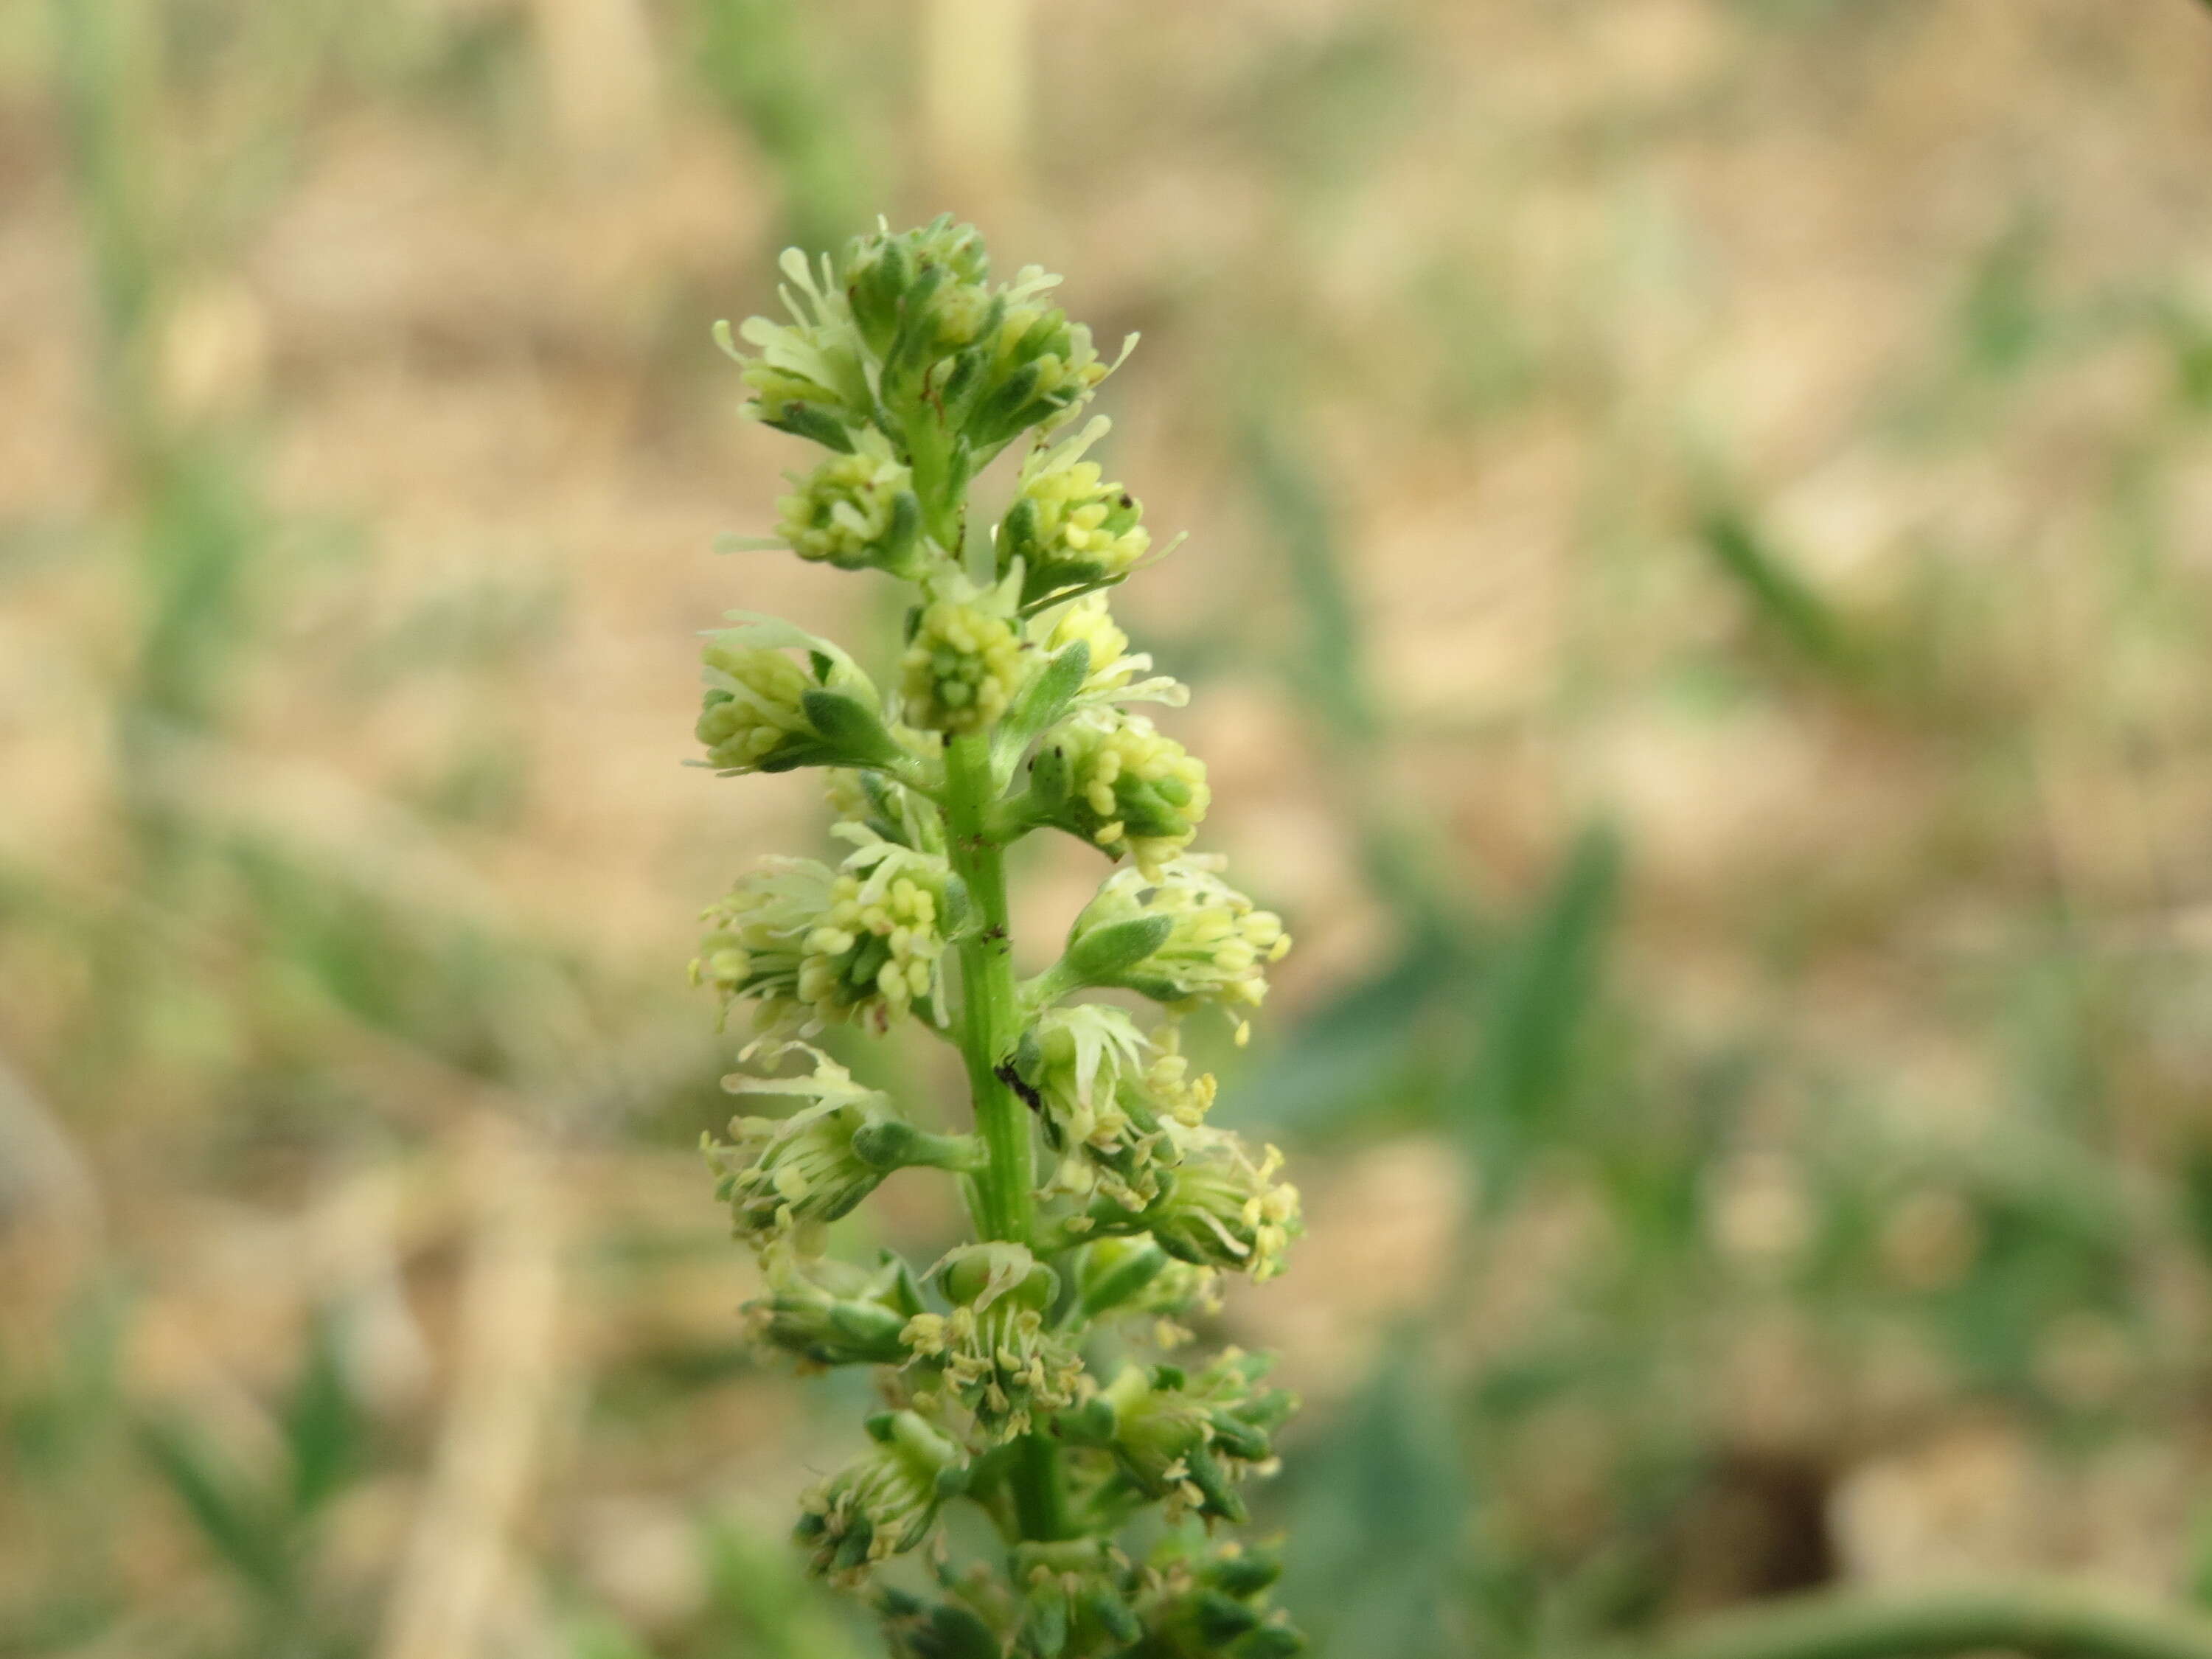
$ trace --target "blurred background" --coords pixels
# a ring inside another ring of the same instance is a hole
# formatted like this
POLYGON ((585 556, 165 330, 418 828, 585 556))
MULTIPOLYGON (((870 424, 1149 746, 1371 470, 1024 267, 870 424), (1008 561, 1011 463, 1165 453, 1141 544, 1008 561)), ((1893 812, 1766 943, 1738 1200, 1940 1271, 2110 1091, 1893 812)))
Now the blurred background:
MULTIPOLYGON (((2067 1569, 2168 1596, 2212 1585, 2212 15, 2185 0, 21 0, 0 8, 0 1654, 860 1659, 874 1650, 783 1542, 795 1493, 850 1449, 859 1379, 806 1382, 744 1348, 735 1309, 757 1286, 693 1151, 736 1046, 683 981, 697 914, 757 852, 801 850, 827 821, 816 782, 688 771, 698 631, 732 606, 782 611, 879 651, 896 621, 870 581, 711 544, 766 528, 795 443, 745 423, 709 324, 772 306, 775 251, 951 210, 985 228, 1001 261, 1065 270, 1072 313, 1145 343, 1109 388, 1109 465, 1188 545, 1122 601, 1132 630, 1198 693, 1174 727, 1214 769, 1210 840, 1300 938, 1251 1051, 1224 1055, 1224 1114, 1290 1149, 1311 1219, 1289 1279, 1232 1300, 1217 1335, 1273 1347, 1307 1401, 1262 1520, 1291 1534, 1287 1600, 1332 1657, 1555 1653, 1791 1589, 2067 1569)), ((1066 916, 1102 866, 1071 845, 1030 859, 1031 927, 1066 916)), ((894 1182, 886 1236, 927 1261, 954 1219, 894 1182)), ((939 1058, 894 1045, 854 1059, 892 1083, 945 1086, 939 1058)))

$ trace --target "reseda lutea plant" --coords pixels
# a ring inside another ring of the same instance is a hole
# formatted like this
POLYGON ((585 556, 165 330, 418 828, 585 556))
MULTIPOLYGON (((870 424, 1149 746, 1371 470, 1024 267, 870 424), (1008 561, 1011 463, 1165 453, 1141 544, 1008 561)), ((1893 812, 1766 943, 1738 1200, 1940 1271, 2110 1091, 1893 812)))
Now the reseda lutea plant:
POLYGON ((994 284, 979 235, 951 222, 856 239, 838 264, 786 253, 787 324, 755 317, 741 329, 749 413, 831 452, 782 499, 775 547, 913 586, 903 653, 879 678, 830 641, 745 612, 708 640, 699 738, 724 775, 828 768, 842 862, 769 859, 713 908, 695 977, 752 1006, 758 1034, 744 1056, 766 1071, 796 1055, 800 1075, 732 1077, 733 1091, 796 1102, 785 1116, 741 1117, 709 1152, 739 1234, 757 1249, 771 1293, 750 1307, 763 1340, 814 1366, 876 1365, 888 1408, 867 1419, 866 1453, 807 1494, 797 1532, 817 1573, 871 1593, 895 1652, 917 1659, 1275 1658, 1304 1642, 1265 1602, 1275 1557, 1213 1537, 1216 1523, 1244 1520, 1239 1480, 1272 1468, 1271 1436, 1295 1402, 1263 1385, 1266 1360, 1231 1349, 1200 1363, 1169 1363, 1224 1272, 1273 1276, 1298 1224, 1297 1194, 1232 1134, 1206 1123, 1215 1085, 1180 1052, 1179 1022, 1210 1007, 1243 1024, 1288 943, 1280 926, 1188 849, 1210 802, 1204 767, 1128 705, 1188 701, 1113 623, 1105 596, 1152 552, 1137 501, 1088 458, 1108 422, 1063 436, 1112 368, 1048 296, 1059 280, 1032 266, 994 284), (1042 972, 1017 978, 1004 860, 1008 845, 1039 829, 1073 834, 1118 864, 1042 972), (829 1255, 827 1230, 900 1169, 940 1170, 961 1184, 975 1236, 921 1272, 888 1251, 870 1267, 829 1255), (836 1024, 880 1033, 908 1020, 957 1046, 970 1085, 964 1127, 866 1087, 806 1040, 836 1024), (1012 501, 991 524, 970 498, 978 472, 1027 434, 1012 501), (981 1510, 1004 1547, 963 1565, 943 1523, 956 1504, 981 1510), (1078 998, 1096 988, 1133 992, 1163 1012, 1149 1031, 1121 1006, 1078 998), (875 1569, 912 1552, 902 1586, 875 1569))

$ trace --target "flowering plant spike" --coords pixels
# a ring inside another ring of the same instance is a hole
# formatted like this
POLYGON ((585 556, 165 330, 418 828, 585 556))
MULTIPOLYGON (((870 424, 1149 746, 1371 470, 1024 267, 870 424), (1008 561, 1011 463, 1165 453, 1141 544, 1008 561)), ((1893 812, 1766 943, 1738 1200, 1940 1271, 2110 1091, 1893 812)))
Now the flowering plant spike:
POLYGON ((1277 1558, 1224 1534, 1246 1516, 1241 1483, 1274 1468, 1272 1437, 1296 1402, 1266 1383, 1267 1360, 1233 1349, 1194 1360, 1182 1352, 1224 1273, 1271 1278, 1300 1226, 1297 1191, 1278 1177, 1280 1158, 1206 1121, 1215 1087, 1182 1053, 1181 1023, 1216 1010, 1242 1039, 1288 937, 1191 846, 1210 805, 1204 765, 1130 705, 1187 701, 1113 622, 1107 595, 1154 553, 1137 500, 1089 457, 1109 428, 1102 416, 1067 435, 1114 364, 1050 298, 1060 279, 1031 266, 995 283, 981 237, 945 216, 919 230, 860 236, 837 261, 785 253, 787 322, 757 317, 717 337, 742 366, 750 416, 828 452, 779 502, 779 546, 845 570, 877 572, 910 588, 904 648, 869 668, 830 641, 744 612, 708 637, 698 738, 724 775, 823 768, 842 857, 768 859, 713 906, 694 975, 754 1023, 734 1092, 790 1098, 791 1109, 742 1117, 707 1149, 738 1235, 757 1252, 769 1293, 749 1307, 761 1340, 811 1366, 875 1366, 884 1401, 854 1459, 807 1493, 796 1533, 816 1572, 868 1595, 904 1659, 1277 1659, 1304 1644, 1267 1598, 1277 1558), (1050 962, 1018 975, 1004 860, 1012 842, 1050 830, 1081 838, 1115 866, 1050 962), (974 1235, 932 1264, 841 1256, 829 1229, 904 1169, 959 1185, 974 1235), (967 1109, 942 1115, 864 1085, 811 1041, 837 1025, 878 1034, 908 1021, 957 1047, 968 1074, 967 1109), (988 517, 970 489, 992 459, 1022 443, 1009 503, 988 517))

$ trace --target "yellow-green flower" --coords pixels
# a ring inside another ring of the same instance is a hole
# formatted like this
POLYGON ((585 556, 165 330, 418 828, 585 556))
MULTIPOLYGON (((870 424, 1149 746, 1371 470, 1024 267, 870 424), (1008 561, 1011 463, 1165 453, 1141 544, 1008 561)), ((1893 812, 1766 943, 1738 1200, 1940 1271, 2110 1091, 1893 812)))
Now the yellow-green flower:
POLYGON ((884 228, 854 239, 844 255, 842 285, 858 328, 873 352, 881 355, 893 347, 902 326, 910 327, 927 313, 934 347, 940 349, 969 343, 988 308, 989 257, 980 235, 971 225, 957 224, 946 214, 926 227, 895 234, 884 228))
POLYGON ((1051 1008, 1042 1016, 1018 1059, 1025 1081, 1034 1089, 1047 1142, 1061 1157, 1044 1190, 1087 1200, 1095 1195, 1137 1210, 1157 1200, 1162 1189, 1162 1173, 1180 1160, 1180 1134, 1200 1125, 1215 1095, 1211 1075, 1193 1076, 1171 1041, 1160 1044, 1141 1034, 1126 1011, 1097 1003, 1051 1008))
POLYGON ((870 1419, 869 1432, 877 1443, 869 1453, 805 1494, 795 1536, 810 1548, 811 1571, 837 1582, 855 1583, 874 1563, 913 1548, 927 1536, 945 1499, 959 1490, 964 1471, 959 1449, 913 1411, 899 1411, 870 1419))
POLYGON ((1251 900, 1221 880, 1212 859, 1182 858, 1163 866, 1155 877, 1139 870, 1122 870, 1109 878, 1070 931, 1070 956, 1080 955, 1085 939, 1104 929, 1148 919, 1165 927, 1158 945, 1109 981, 1176 1007, 1211 1003, 1236 1014, 1261 1003, 1267 989, 1265 969, 1288 953, 1290 940, 1275 913, 1255 908, 1251 900))
POLYGON ((1238 1136, 1207 1127, 1192 1134, 1164 1198, 1142 1213, 1142 1224, 1164 1250, 1194 1265, 1249 1273, 1255 1280, 1268 1279, 1281 1270, 1289 1241, 1303 1230, 1297 1188, 1274 1178, 1283 1162, 1279 1151, 1270 1145, 1255 1163, 1238 1136))
POLYGON ((721 1176, 716 1195, 731 1206, 737 1231, 759 1246, 774 1243, 802 1224, 835 1221, 848 1213, 882 1182, 885 1173, 861 1158, 853 1147, 854 1135, 876 1115, 890 1112, 889 1097, 856 1083, 847 1070, 815 1049, 804 1049, 816 1062, 811 1074, 790 1079, 766 1079, 738 1074, 725 1080, 733 1093, 798 1095, 813 1103, 785 1118, 742 1116, 732 1121, 730 1143, 704 1140, 702 1146, 721 1176))
POLYGON ((817 270, 799 249, 787 249, 778 262, 787 281, 778 290, 791 322, 756 316, 745 319, 736 333, 757 350, 750 356, 738 350, 726 324, 716 325, 716 340, 743 368, 742 380, 754 395, 744 412, 753 418, 842 451, 852 447, 851 431, 867 424, 873 404, 862 341, 845 294, 825 255, 817 270))
POLYGON ((711 633, 702 653, 703 701, 695 732, 707 750, 708 763, 726 774, 782 771, 805 765, 858 766, 908 773, 918 763, 884 723, 876 687, 844 652, 830 642, 775 618, 733 611, 739 626, 711 633), (787 653, 794 647, 807 653, 804 668, 787 653))
POLYGON ((882 1266, 872 1271, 828 1259, 804 1262, 781 1252, 772 1254, 766 1265, 769 1295, 744 1305, 760 1340, 816 1367, 867 1364, 900 1364, 909 1356, 900 1335, 907 1321, 921 1310, 918 1289, 904 1263, 887 1252, 882 1266))
POLYGON ((1027 634, 1043 656, 1052 657, 1079 641, 1085 645, 1088 667, 1074 701, 1077 707, 1149 701, 1180 708, 1188 702, 1188 689, 1167 676, 1149 676, 1153 662, 1149 653, 1129 652, 1129 639, 1112 618, 1105 594, 1087 595, 1047 609, 1030 623, 1027 634))
POLYGON ((1040 441, 1024 459, 1015 498, 998 531, 996 552, 1002 572, 1018 559, 1023 563, 1023 599, 1032 603, 1060 590, 1118 582, 1129 574, 1150 551, 1151 537, 1141 523, 1141 506, 1120 483, 1106 481, 1099 464, 1082 458, 1110 427, 1106 416, 1091 421, 1080 434, 1054 447, 1040 441))
POLYGON ((726 1007, 739 997, 758 999, 763 1032, 800 1034, 838 1024, 860 1023, 878 1033, 919 1006, 932 1018, 941 1018, 939 985, 949 871, 942 857, 887 842, 863 825, 844 826, 861 844, 836 872, 811 860, 769 858, 704 915, 711 927, 692 965, 693 981, 714 985, 726 1007))
POLYGON ((1283 1391, 1258 1389, 1267 1364, 1231 1349, 1195 1377, 1170 1365, 1145 1368, 1128 1364, 1085 1407, 1064 1422, 1062 1430, 1082 1443, 1105 1445, 1130 1480, 1150 1496, 1168 1498, 1170 1519, 1184 1507, 1210 1516, 1241 1521, 1244 1510, 1231 1483, 1253 1466, 1271 1467, 1270 1434, 1294 1409, 1295 1401, 1283 1391))
POLYGON ((921 509, 912 489, 912 475, 879 433, 866 429, 857 435, 852 453, 831 455, 797 483, 794 492, 778 499, 778 532, 800 557, 848 569, 878 568, 905 575, 915 568, 920 550, 921 509))
POLYGON ((1168 862, 1188 847, 1212 801, 1204 764, 1145 717, 1111 708, 1094 708, 1078 714, 1048 734, 1043 745, 1065 763, 1069 792, 1066 810, 1066 826, 1115 858, 1129 855, 1144 879, 1158 881, 1168 862))
POLYGON ((1126 340, 1120 358, 1111 364, 1100 358, 1087 325, 1070 322, 1065 312, 1042 297, 1062 279, 1032 264, 1023 268, 1000 293, 997 326, 981 344, 988 349, 964 424, 968 435, 979 449, 994 451, 1020 432, 1033 426, 1048 433, 1069 421, 1136 343, 1133 334, 1126 340))
POLYGON ((703 655, 709 684, 696 730, 712 764, 728 774, 766 769, 774 760, 813 741, 813 731, 803 711, 802 697, 816 686, 810 676, 782 652, 740 645, 710 643, 703 655))
POLYGON ((1020 1244, 995 1243, 960 1247, 948 1255, 933 1273, 952 1304, 946 1314, 922 1313, 908 1322, 902 1334, 917 1367, 936 1373, 945 1390, 969 1410, 987 1437, 1005 1441, 1029 1431, 1036 1416, 1073 1403, 1082 1372, 1081 1357, 1066 1340, 1046 1328, 1044 1318, 1057 1290, 1058 1278, 1020 1244))

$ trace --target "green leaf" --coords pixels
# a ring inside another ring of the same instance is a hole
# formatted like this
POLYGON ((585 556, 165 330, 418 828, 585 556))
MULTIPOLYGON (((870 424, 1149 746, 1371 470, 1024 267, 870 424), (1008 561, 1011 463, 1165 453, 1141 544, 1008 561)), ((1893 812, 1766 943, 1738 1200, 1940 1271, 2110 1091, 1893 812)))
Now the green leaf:
POLYGON ((1721 570, 1731 579, 1747 599, 1759 624, 1830 673, 1853 671, 1861 653, 1829 603, 1788 565, 1740 507, 1718 502, 1707 510, 1701 526, 1702 541, 1721 570))
POLYGON ((318 1508, 339 1488, 355 1467, 360 1443, 360 1419, 340 1366, 336 1328, 326 1315, 315 1322, 305 1368, 286 1409, 285 1431, 293 1468, 292 1501, 295 1510, 304 1516, 318 1508))
POLYGON ((1439 1075, 1458 1075, 1467 1065, 1462 1038, 1473 957, 1472 945, 1437 928, 1428 929, 1379 972, 1354 984, 1299 1021, 1291 1037, 1254 1069, 1226 1081, 1216 1116, 1231 1125, 1263 1118, 1270 1128, 1311 1133, 1334 1130, 1377 1103, 1431 1105, 1439 1075))
POLYGON ((1563 1098, 1586 1017, 1595 1002, 1606 946, 1617 909, 1623 854, 1618 835, 1606 826, 1594 826, 1580 834, 1565 864, 1525 930, 1493 965, 1484 1000, 1481 1045, 1462 1100, 1465 1123, 1480 1151, 1496 1158, 1495 1169, 1507 1180, 1521 1158, 1545 1133, 1544 1118, 1563 1098))
POLYGON ((1333 1651, 1391 1656, 1391 1659, 1442 1659, 1464 1651, 1449 1638, 1449 1610, 1460 1599, 1472 1502, 1450 1415, 1427 1370, 1401 1340, 1385 1357, 1361 1393, 1350 1402, 1326 1444, 1310 1457, 1289 1528, 1289 1560, 1279 1591, 1300 1624, 1312 1627, 1333 1651))
POLYGON ((1298 688, 1341 737, 1364 741, 1380 728, 1367 682, 1363 623, 1343 572, 1334 527, 1335 514, 1320 472, 1271 426, 1260 422, 1248 434, 1246 453, 1249 476, 1271 530, 1270 545, 1283 556, 1304 633, 1293 659, 1298 688))
POLYGON ((288 1599, 292 1588, 292 1564, 283 1532, 265 1499, 218 1450, 180 1422, 162 1420, 145 1425, 140 1437, 149 1458, 171 1487, 208 1543, 243 1579, 271 1600, 288 1599))

